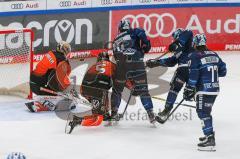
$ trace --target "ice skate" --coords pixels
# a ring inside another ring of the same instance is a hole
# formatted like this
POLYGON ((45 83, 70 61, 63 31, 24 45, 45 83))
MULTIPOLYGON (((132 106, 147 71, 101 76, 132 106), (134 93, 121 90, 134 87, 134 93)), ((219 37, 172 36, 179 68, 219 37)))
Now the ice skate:
MULTIPOLYGON (((205 140, 204 137, 201 137, 202 142, 198 144, 198 150, 201 151, 216 151, 215 146, 216 146, 215 141, 215 135, 213 134, 210 135, 205 137, 205 140)), ((199 139, 200 141, 200 138, 199 139)))
POLYGON ((81 125, 81 123, 83 119, 83 118, 78 117, 74 115, 73 116, 73 120, 67 120, 66 126, 65 129, 65 133, 67 134, 71 134, 73 130, 77 125, 81 125))
POLYGON ((149 120, 153 127, 154 128, 158 127, 156 126, 156 122, 155 115, 152 109, 148 110, 147 112, 149 120))

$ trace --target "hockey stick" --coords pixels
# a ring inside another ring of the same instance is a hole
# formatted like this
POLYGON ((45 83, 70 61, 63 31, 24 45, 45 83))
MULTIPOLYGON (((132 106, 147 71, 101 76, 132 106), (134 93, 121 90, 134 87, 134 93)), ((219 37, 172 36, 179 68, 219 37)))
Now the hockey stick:
POLYGON ((167 54, 171 52, 169 51, 168 51, 164 53, 160 56, 157 58, 159 59, 163 57, 167 54))
MULTIPOLYGON (((163 101, 166 101, 166 99, 159 97, 154 96, 151 98, 163 101)), ((195 106, 187 104, 181 104, 183 106, 193 108, 197 108, 195 106)), ((179 104, 177 101, 176 103, 173 104, 179 104)))
MULTIPOLYGON (((166 52, 161 55, 162 56, 157 57, 157 59, 159 59, 163 57, 169 53, 171 52, 169 51, 166 52)), ((144 66, 146 68, 147 68, 146 63, 145 61, 144 66)))
POLYGON ((176 110, 182 103, 185 99, 182 99, 178 104, 171 112, 167 117, 167 118, 163 120, 164 119, 162 119, 158 116, 155 117, 156 121, 157 121, 161 124, 164 124, 169 118, 176 110))
POLYGON ((123 118, 125 113, 127 109, 132 96, 133 90, 130 92, 129 98, 128 99, 124 110, 123 113, 119 114, 120 119, 123 118))
POLYGON ((40 90, 54 95, 61 96, 63 97, 77 102, 76 100, 77 98, 79 102, 86 105, 90 105, 91 107, 91 104, 87 101, 78 97, 74 97, 67 94, 62 93, 60 92, 56 92, 52 90, 42 87, 40 87, 40 90))

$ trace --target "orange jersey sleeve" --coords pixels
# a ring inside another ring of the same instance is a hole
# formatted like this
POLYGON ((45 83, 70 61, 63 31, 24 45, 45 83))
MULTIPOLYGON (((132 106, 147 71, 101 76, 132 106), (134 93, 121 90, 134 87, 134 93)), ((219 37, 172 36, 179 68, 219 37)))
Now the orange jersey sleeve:
POLYGON ((40 76, 42 76, 46 74, 48 70, 52 69, 56 69, 57 65, 57 60, 54 54, 53 55, 53 51, 52 53, 51 51, 47 53, 42 60, 38 63, 36 67, 33 71, 34 74, 40 76))

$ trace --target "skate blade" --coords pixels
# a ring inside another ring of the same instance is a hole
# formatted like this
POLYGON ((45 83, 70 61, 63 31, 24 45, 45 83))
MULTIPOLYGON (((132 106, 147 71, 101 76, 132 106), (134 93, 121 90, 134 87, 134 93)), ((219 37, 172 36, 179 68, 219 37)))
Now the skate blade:
POLYGON ((67 122, 65 129, 65 134, 71 134, 72 131, 70 126, 69 126, 67 122))
POLYGON ((103 126, 107 127, 118 126, 119 124, 119 122, 117 121, 109 121, 103 126))
POLYGON ((205 147, 198 147, 198 151, 202 151, 211 152, 215 152, 216 150, 215 146, 209 146, 205 147))
POLYGON ((151 126, 151 128, 157 128, 157 123, 156 125, 157 121, 152 121, 154 122, 150 122, 151 126))
POLYGON ((112 121, 112 126, 118 126, 119 125, 119 121, 112 121))
POLYGON ((111 127, 113 125, 111 121, 107 121, 104 125, 106 127, 111 127))
POLYGON ((70 115, 71 117, 71 113, 69 113, 67 119, 67 121, 65 127, 65 132, 64 130, 65 134, 71 134, 74 128, 70 128, 72 127, 68 124, 71 122, 70 115))

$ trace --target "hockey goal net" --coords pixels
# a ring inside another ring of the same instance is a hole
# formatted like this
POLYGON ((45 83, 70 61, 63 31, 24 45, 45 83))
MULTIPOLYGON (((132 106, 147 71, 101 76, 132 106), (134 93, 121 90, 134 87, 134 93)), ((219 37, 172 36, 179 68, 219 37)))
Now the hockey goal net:
POLYGON ((32 30, 28 29, 18 29, 20 30, 12 29, 3 29, 5 30, 0 29, 0 94, 9 95, 13 95, 20 96, 26 98, 31 98, 32 96, 29 85, 30 77, 30 73, 33 67, 33 34, 32 30))

